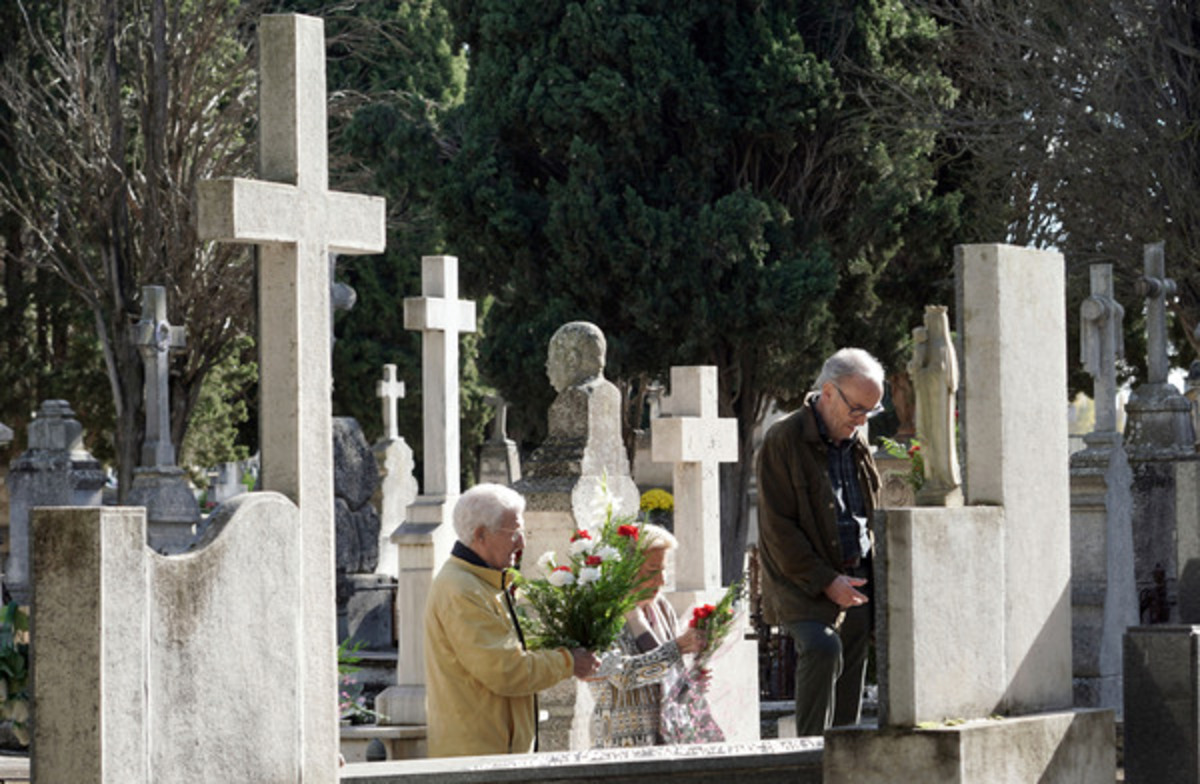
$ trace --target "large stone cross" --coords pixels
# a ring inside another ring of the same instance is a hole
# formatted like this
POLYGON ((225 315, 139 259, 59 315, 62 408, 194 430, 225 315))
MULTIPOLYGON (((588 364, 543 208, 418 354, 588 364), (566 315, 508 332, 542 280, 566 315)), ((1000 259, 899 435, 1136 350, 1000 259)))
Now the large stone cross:
POLYGON ((134 342, 139 348, 144 364, 144 400, 146 412, 146 431, 142 449, 141 465, 151 467, 169 467, 175 465, 175 452, 170 437, 169 379, 169 354, 172 349, 182 349, 186 344, 186 331, 184 327, 171 325, 167 319, 166 289, 161 286, 143 286, 142 319, 131 327, 134 342))
POLYGON ((698 591, 721 587, 721 554, 719 462, 735 462, 738 458, 738 440, 737 423, 734 418, 718 418, 718 393, 716 366, 671 367, 671 390, 666 402, 670 415, 652 420, 651 455, 653 462, 674 462, 675 532, 680 544, 676 560, 676 591, 698 591))
POLYGON ((1084 368, 1094 379, 1095 422, 1093 430, 1097 433, 1116 433, 1116 361, 1124 356, 1123 329, 1123 308, 1113 296, 1112 264, 1094 264, 1090 266, 1091 295, 1081 303, 1081 360, 1084 368))
POLYGON ((301 523, 301 556, 306 654, 302 664, 305 713, 302 728, 305 781, 336 779, 337 721, 336 619, 335 615, 330 340, 330 282, 328 253, 360 254, 381 252, 385 246, 385 200, 329 190, 323 20, 299 15, 264 15, 260 25, 260 180, 233 178, 198 183, 198 230, 201 238, 259 245, 259 305, 261 482, 263 489, 282 493, 298 505, 301 523))
POLYGON ((376 387, 376 394, 382 401, 382 414, 385 433, 384 438, 388 441, 393 441, 399 438, 398 430, 397 411, 398 400, 405 397, 406 391, 404 382, 396 378, 396 364, 384 364, 384 378, 378 381, 376 387))
POLYGON ((404 328, 422 332, 422 373, 424 468, 423 497, 429 502, 439 498, 443 501, 458 495, 460 488, 459 423, 459 333, 475 332, 475 302, 458 299, 458 259, 453 256, 427 256, 422 258, 422 296, 404 299, 404 328))
POLYGON ((1176 282, 1165 275, 1164 243, 1158 242, 1144 246, 1144 275, 1138 286, 1146 299, 1147 356, 1147 381, 1151 384, 1166 384, 1168 379, 1169 365, 1166 316, 1167 301, 1176 294, 1176 282))

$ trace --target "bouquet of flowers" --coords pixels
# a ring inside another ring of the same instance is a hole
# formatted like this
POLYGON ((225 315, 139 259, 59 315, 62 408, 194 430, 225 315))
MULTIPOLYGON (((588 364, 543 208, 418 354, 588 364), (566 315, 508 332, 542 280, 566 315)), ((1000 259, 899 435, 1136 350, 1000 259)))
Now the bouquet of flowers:
POLYGON ((640 527, 635 520, 614 517, 610 503, 601 524, 594 529, 578 529, 569 542, 569 558, 561 564, 553 551, 545 553, 537 563, 547 576, 533 580, 518 572, 514 572, 514 582, 525 602, 517 609, 529 648, 582 647, 595 651, 604 650, 614 642, 625 622, 624 615, 649 594, 649 590, 639 590, 639 572, 645 560, 645 550, 639 543, 640 527))
POLYGON ((696 655, 690 668, 664 684, 664 695, 660 711, 660 730, 665 742, 674 744, 723 742, 725 738, 723 731, 713 716, 705 694, 708 689, 708 675, 705 671, 706 666, 717 653, 726 649, 725 643, 740 612, 740 600, 744 591, 744 581, 740 579, 731 584, 717 604, 705 604, 693 608, 689 626, 705 633, 705 647, 696 655))
POLYGON ((716 605, 706 604, 695 607, 688 625, 697 629, 705 634, 705 648, 696 655, 692 669, 702 669, 720 648, 734 625, 735 617, 735 608, 744 593, 744 581, 739 579, 730 585, 716 605))

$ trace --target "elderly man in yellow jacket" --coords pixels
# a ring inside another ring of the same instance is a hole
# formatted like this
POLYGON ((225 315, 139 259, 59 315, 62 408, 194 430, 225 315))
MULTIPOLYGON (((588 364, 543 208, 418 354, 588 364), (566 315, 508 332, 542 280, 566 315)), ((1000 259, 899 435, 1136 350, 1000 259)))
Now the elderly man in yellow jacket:
POLYGON ((524 545, 524 499, 516 492, 499 484, 480 484, 460 496, 453 513, 457 540, 450 556, 433 581, 425 612, 424 651, 427 692, 427 744, 430 757, 533 752, 536 745, 536 693, 574 675, 583 679, 595 673, 599 659, 585 648, 526 651, 513 606, 507 569, 514 566, 524 545))

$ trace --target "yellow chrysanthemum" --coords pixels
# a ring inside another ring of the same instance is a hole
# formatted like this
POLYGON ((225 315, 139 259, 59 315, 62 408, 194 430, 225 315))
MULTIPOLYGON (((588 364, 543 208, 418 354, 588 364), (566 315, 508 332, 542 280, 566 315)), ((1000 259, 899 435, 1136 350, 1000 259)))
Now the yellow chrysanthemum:
POLYGON ((640 504, 640 509, 644 511, 672 511, 674 506, 672 494, 663 489, 655 488, 647 491, 641 495, 640 504))

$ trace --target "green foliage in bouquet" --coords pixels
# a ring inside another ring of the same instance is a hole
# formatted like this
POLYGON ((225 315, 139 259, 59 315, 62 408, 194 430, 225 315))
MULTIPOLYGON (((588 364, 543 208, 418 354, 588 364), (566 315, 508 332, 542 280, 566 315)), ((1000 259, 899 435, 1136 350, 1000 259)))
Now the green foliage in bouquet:
POLYGON ((705 633, 705 648, 696 656, 694 667, 702 667, 720 647, 734 625, 736 606, 744 594, 744 579, 740 578, 731 584, 716 605, 706 604, 695 607, 688 625, 705 633))
POLYGON ((545 574, 545 578, 531 579, 514 570, 514 580, 523 600, 518 609, 527 643, 531 648, 582 647, 598 652, 611 646, 624 626, 626 613, 651 593, 650 589, 640 589, 639 572, 646 558, 646 550, 639 541, 641 528, 634 518, 613 518, 610 504, 601 525, 595 530, 579 529, 570 540, 568 560, 560 565, 553 551, 545 554, 537 562, 545 574))

